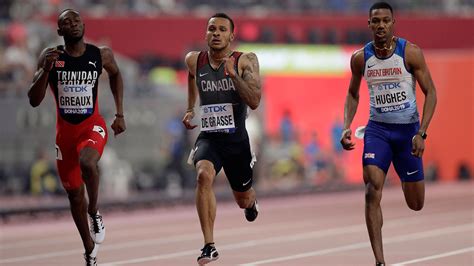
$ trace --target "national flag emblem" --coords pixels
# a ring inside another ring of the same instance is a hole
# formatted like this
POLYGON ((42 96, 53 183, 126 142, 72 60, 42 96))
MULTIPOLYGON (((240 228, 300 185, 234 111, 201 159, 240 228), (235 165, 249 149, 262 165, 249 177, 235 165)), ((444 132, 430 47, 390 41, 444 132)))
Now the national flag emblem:
POLYGON ((65 61, 55 61, 55 67, 64 67, 65 63, 65 61))

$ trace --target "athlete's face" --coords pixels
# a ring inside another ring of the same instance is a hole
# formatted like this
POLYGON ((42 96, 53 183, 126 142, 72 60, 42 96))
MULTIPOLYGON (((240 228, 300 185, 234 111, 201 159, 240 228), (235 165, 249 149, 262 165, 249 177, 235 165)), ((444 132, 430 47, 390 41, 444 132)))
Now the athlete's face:
POLYGON ((84 24, 80 16, 77 12, 72 10, 64 12, 59 18, 58 21, 58 35, 63 36, 66 41, 76 42, 82 39, 84 35, 84 24))
POLYGON ((209 47, 214 50, 222 50, 228 47, 233 40, 234 39, 234 35, 231 30, 231 24, 228 19, 224 18, 216 17, 218 18, 211 18, 209 21, 207 26, 206 39, 209 47))
POLYGON ((381 8, 383 9, 375 9, 371 11, 370 17, 368 21, 368 28, 372 30, 374 40, 382 42, 392 38, 393 32, 393 26, 395 21, 391 12, 389 9, 381 8))

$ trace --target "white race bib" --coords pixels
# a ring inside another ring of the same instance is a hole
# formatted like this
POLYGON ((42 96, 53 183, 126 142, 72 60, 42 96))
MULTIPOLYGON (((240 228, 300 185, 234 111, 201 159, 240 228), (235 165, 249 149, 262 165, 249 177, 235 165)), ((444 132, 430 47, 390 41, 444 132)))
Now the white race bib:
POLYGON ((225 103, 221 104, 204 105, 200 107, 201 115, 201 132, 218 132, 231 133, 235 131, 235 122, 234 118, 233 107, 231 103, 225 103))
POLYGON ((93 110, 93 86, 89 84, 68 85, 58 84, 58 97, 60 112, 63 114, 92 114, 93 110))
POLYGON ((375 106, 376 110, 380 113, 384 113, 389 112, 402 110, 408 108, 410 105, 408 96, 409 94, 407 90, 402 88, 399 83, 386 83, 382 84, 376 85, 373 89, 373 94, 375 106))

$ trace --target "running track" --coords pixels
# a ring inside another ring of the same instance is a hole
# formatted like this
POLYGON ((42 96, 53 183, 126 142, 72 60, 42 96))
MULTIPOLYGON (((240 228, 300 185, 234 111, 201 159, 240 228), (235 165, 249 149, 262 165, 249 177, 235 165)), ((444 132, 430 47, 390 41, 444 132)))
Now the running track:
MULTIPOLYGON (((363 191, 333 193, 264 199, 259 200, 261 212, 255 223, 246 222, 243 213, 233 202, 218 202, 215 236, 216 245, 220 253, 220 259, 208 265, 374 265, 364 221, 363 191)), ((386 262, 390 265, 474 265, 474 183, 428 184, 425 208, 420 212, 413 212, 407 208, 400 187, 386 188, 382 202, 385 221, 383 229, 386 262)), ((195 260, 202 245, 202 240, 196 212, 193 205, 143 210, 126 213, 121 212, 103 213, 107 231, 106 241, 101 245, 98 257, 99 265, 196 265, 195 260)), ((40 220, 16 225, 12 222, 0 226, 0 265, 83 265, 81 243, 71 218, 67 216, 54 220, 40 220)))

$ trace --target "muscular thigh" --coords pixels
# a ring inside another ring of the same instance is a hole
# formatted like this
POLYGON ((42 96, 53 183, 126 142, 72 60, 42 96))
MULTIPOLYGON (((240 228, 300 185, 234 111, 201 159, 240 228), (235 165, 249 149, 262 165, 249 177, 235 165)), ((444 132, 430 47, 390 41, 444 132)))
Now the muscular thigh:
POLYGON ((393 146, 393 161, 394 167, 402 182, 417 182, 423 180, 424 178, 422 159, 411 154, 412 150, 412 139, 415 134, 417 134, 419 128, 418 123, 414 124, 399 125, 398 129, 394 130, 392 148, 393 146))
POLYGON ((246 139, 239 142, 233 143, 229 143, 223 146, 220 152, 223 158, 223 167, 231 187, 235 191, 240 192, 244 192, 252 187, 253 179, 253 165, 256 161, 254 157, 251 152, 249 141, 250 140, 246 139))
POLYGON ((105 123, 102 119, 85 124, 81 124, 73 126, 67 126, 59 128, 56 135, 56 159, 58 171, 63 187, 67 190, 72 190, 81 186, 83 182, 79 162, 79 152, 85 147, 90 147, 98 151, 101 156, 107 140, 107 135, 105 123))
POLYGON ((217 143, 211 139, 203 138, 198 138, 196 141, 195 146, 192 152, 194 157, 192 159, 195 166, 199 161, 204 160, 209 161, 213 163, 216 174, 218 174, 222 167, 222 161, 221 157, 218 152, 219 147, 217 143))
POLYGON ((390 164, 392 160, 392 149, 390 143, 390 134, 389 129, 385 128, 383 124, 369 121, 365 131, 364 140, 364 150, 362 155, 363 165, 364 167, 372 165, 372 166, 376 166, 380 169, 386 174, 389 168, 390 164))

